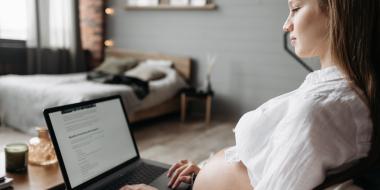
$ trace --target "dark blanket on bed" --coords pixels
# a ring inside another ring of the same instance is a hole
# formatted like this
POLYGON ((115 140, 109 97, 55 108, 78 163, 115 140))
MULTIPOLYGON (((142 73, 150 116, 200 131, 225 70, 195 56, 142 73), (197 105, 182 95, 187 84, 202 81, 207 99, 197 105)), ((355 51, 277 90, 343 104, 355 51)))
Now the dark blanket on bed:
POLYGON ((119 75, 104 73, 105 72, 92 71, 87 74, 87 80, 107 84, 122 84, 130 86, 133 90, 136 95, 140 100, 142 99, 149 94, 149 83, 146 81, 141 80, 137 78, 127 76, 123 75, 119 75))

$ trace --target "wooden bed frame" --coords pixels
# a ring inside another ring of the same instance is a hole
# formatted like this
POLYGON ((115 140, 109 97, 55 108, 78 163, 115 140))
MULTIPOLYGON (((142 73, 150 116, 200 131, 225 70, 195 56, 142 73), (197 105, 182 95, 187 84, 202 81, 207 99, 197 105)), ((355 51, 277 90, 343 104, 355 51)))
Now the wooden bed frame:
MULTIPOLYGON (((138 60, 136 61, 141 61, 149 59, 154 60, 171 60, 174 64, 174 69, 185 79, 188 84, 191 79, 191 60, 190 58, 165 55, 158 53, 146 53, 136 52, 118 49, 113 48, 111 49, 106 49, 106 56, 111 56, 121 58, 132 58, 138 60)), ((167 114, 177 112, 180 110, 180 96, 179 94, 174 97, 158 105, 142 110, 131 113, 128 114, 128 118, 131 123, 135 122, 156 117, 167 114)))

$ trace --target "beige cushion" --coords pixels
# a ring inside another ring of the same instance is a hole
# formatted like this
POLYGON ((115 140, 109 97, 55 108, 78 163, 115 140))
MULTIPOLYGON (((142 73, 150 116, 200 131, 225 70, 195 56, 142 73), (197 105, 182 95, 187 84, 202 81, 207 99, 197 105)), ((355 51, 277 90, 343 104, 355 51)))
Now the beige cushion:
POLYGON ((160 68, 147 65, 143 64, 141 64, 136 67, 124 73, 127 76, 133 77, 146 81, 158 80, 165 77, 166 75, 166 73, 164 71, 160 70, 160 68))
POLYGON ((110 74, 121 74, 128 70, 133 68, 134 67, 138 64, 136 60, 135 59, 127 58, 121 58, 111 57, 107 57, 103 63, 98 67, 94 70, 97 71, 98 71, 110 74))

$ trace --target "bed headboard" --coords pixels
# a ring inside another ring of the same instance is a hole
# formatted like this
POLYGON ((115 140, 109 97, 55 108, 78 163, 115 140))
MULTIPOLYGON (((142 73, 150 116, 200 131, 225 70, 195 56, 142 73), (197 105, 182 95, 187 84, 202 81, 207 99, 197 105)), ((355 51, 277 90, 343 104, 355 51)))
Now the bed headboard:
POLYGON ((147 59, 160 60, 169 60, 173 62, 174 63, 174 67, 180 75, 184 78, 189 82, 191 79, 191 58, 173 56, 169 55, 166 55, 158 53, 144 53, 125 50, 112 48, 107 48, 106 51, 106 56, 110 56, 124 58, 133 58, 139 61, 142 61, 147 59))

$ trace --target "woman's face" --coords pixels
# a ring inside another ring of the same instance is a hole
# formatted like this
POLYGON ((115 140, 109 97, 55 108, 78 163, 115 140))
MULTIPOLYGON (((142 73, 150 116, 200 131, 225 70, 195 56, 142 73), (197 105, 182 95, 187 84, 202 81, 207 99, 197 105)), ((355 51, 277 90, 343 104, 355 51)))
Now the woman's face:
POLYGON ((300 57, 306 58, 304 57, 324 56, 328 50, 328 17, 326 13, 321 10, 319 5, 318 0, 288 0, 290 13, 285 23, 284 22, 283 31, 290 32, 290 36, 291 44, 294 46, 296 54, 300 57))

